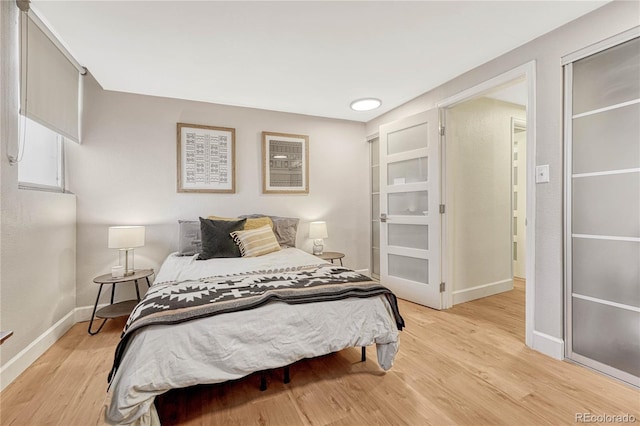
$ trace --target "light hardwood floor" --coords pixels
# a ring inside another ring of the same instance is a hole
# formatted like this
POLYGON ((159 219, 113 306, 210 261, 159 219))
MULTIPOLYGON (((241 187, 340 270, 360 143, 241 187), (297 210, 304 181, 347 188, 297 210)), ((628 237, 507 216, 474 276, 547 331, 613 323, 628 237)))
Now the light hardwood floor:
MULTIPOLYGON (((234 382, 171 391, 156 400, 163 425, 363 425, 368 424, 449 425, 555 425, 574 424, 577 412, 604 415, 631 414, 640 422, 640 391, 579 366, 552 359, 527 348, 524 344, 524 288, 518 283, 513 291, 459 305, 442 313, 401 300, 400 308, 407 325, 401 336, 401 349, 391 370, 385 374, 377 365, 374 347, 368 348, 368 361, 360 363, 360 350, 356 348, 294 364, 291 369, 291 384, 283 385, 281 369, 269 374, 269 390, 260 393, 257 374, 234 382)), ((2 426, 54 424, 65 425, 99 425, 106 388, 106 380, 123 321, 111 320, 97 336, 88 336, 85 323, 77 324, 46 353, 0 395, 0 422, 2 426)))

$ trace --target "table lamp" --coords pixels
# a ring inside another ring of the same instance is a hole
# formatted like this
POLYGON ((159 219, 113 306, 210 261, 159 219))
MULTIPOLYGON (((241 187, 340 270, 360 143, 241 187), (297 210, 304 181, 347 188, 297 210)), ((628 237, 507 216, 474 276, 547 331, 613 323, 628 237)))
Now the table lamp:
POLYGON ((328 238, 326 222, 322 221, 310 222, 309 233, 309 238, 314 239, 313 248, 313 255, 319 255, 323 254, 323 239, 328 238))
POLYGON ((145 226, 110 226, 108 234, 108 247, 119 249, 119 263, 122 267, 122 255, 124 255, 124 276, 134 275, 134 248, 140 247, 144 246, 145 240, 145 226), (131 255, 131 261, 129 262, 130 253, 131 255))

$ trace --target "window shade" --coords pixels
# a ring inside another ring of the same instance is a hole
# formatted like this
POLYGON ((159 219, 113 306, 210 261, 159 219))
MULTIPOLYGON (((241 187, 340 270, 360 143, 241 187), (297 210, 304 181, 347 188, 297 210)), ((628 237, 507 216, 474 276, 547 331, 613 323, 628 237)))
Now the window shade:
POLYGON ((72 140, 79 142, 79 110, 80 74, 78 70, 39 27, 30 16, 22 13, 22 39, 21 106, 21 114, 72 140))

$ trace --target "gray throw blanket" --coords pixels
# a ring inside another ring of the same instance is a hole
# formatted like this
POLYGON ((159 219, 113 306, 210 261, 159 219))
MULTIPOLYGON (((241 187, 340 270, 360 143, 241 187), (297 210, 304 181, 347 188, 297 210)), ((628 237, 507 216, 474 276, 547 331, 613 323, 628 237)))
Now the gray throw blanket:
POLYGON ((398 329, 403 330, 404 321, 399 312, 395 295, 385 287, 365 276, 344 267, 328 264, 317 266, 297 268, 292 270, 261 272, 205 278, 181 282, 170 282, 153 285, 142 300, 133 310, 126 324, 120 341, 116 349, 113 367, 109 375, 109 383, 125 353, 127 344, 134 333, 146 326, 174 324, 224 313, 253 309, 273 301, 295 304, 339 300, 354 297, 362 298, 385 295, 392 309, 398 329))

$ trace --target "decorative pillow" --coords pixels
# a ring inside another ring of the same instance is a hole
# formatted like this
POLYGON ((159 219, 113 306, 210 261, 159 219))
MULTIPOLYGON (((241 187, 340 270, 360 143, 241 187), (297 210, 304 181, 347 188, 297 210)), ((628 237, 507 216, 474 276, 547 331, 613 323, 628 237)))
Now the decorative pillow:
POLYGON ((267 216, 273 221, 273 230, 278 242, 281 247, 295 247, 296 243, 297 227, 299 222, 299 218, 294 218, 273 216, 258 214, 254 214, 250 215, 243 215, 239 217, 254 218, 267 216))
MULTIPOLYGON (((244 230, 256 229, 263 226, 268 225, 273 229, 273 223, 270 217, 264 216, 252 218, 247 218, 244 228, 244 230)), ((208 216, 208 219, 216 220, 237 221, 239 218, 231 218, 212 216, 208 216)))
POLYGON ((179 220, 179 233, 178 256, 191 256, 201 252, 202 248, 200 221, 195 221, 179 220))
POLYGON ((204 260, 212 258, 218 258, 241 257, 240 250, 231 237, 231 232, 242 230, 247 219, 235 220, 237 221, 215 220, 200 218, 200 222, 202 241, 202 250, 198 256, 198 260, 204 260))
POLYGON ((280 247, 270 225, 265 225, 256 229, 231 232, 231 235, 238 246, 243 257, 254 257, 263 255, 280 250, 280 247))

